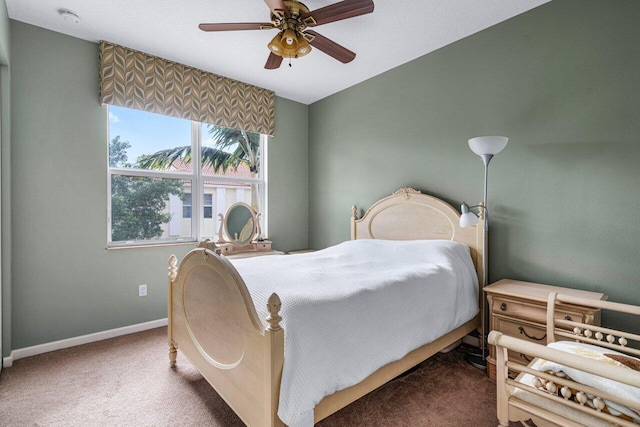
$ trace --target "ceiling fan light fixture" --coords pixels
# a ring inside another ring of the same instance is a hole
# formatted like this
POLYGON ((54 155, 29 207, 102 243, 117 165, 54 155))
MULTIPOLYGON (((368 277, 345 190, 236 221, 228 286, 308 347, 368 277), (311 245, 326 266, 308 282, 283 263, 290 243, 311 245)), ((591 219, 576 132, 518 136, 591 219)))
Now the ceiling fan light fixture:
POLYGON ((301 57, 306 55, 311 52, 312 49, 309 43, 304 37, 300 36, 298 39, 297 43, 298 45, 296 51, 296 57, 301 57))
POLYGON ((295 31, 292 29, 285 29, 282 34, 282 36, 281 41, 284 46, 295 50, 297 48, 298 42, 298 38, 295 31))
POLYGON ((271 70, 279 68, 284 58, 298 58, 306 55, 316 48, 320 51, 345 64, 355 59, 356 54, 348 49, 308 28, 356 17, 373 12, 374 8, 373 0, 340 0, 335 3, 310 11, 308 7, 298 0, 265 0, 271 12, 271 22, 219 23, 202 23, 198 26, 200 30, 208 32, 277 29, 278 33, 267 45, 270 53, 264 68, 271 70))
POLYGON ((277 34, 268 44, 270 51, 276 55, 286 58, 295 58, 304 56, 311 52, 311 46, 304 36, 300 35, 292 29, 286 29, 277 34))
POLYGON ((281 33, 279 33, 269 42, 268 47, 274 54, 281 56, 283 56, 284 48, 282 44, 282 37, 281 33))

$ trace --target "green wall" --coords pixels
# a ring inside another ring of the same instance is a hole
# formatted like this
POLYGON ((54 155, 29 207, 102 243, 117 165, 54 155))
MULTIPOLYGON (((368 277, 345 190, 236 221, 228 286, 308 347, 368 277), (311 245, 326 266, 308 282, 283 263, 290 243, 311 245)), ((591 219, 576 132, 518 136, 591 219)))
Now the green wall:
POLYGON ((6 349, 10 347, 11 332, 10 327, 10 315, 11 311, 10 302, 10 280, 11 244, 10 189, 10 25, 5 0, 0 0, 0 165, 0 232, 2 239, 0 246, 0 357, 4 354, 6 349))
POLYGON ((309 248, 308 228, 309 212, 308 142, 308 106, 292 101, 281 98, 276 98, 275 116, 276 120, 276 135, 269 140, 268 161, 268 207, 269 237, 273 242, 273 248, 286 251, 309 248))
MULTIPOLYGON (((640 186, 640 48, 640 3, 636 0, 555 0, 309 106, 310 246, 321 248, 348 239, 350 206, 355 202, 363 209, 402 186, 411 186, 445 199, 457 207, 463 200, 476 205, 483 197, 483 163, 467 146, 468 138, 485 135, 504 135, 511 138, 508 147, 493 159, 489 167, 490 279, 511 278, 604 292, 612 299, 640 305, 640 198, 637 193, 640 186)), ((605 318, 605 322, 619 323, 619 319, 605 318)))
MULTIPOLYGON (((182 258, 193 246, 114 250, 106 250, 107 227, 107 109, 98 103, 98 48, 95 44, 11 20, 12 82, 12 187, 13 245, 11 348, 4 348, 5 355, 11 350, 166 317, 166 284, 167 260, 171 252, 182 258), (144 283, 148 284, 148 297, 137 297, 137 286, 144 283)), ((269 143, 269 228, 274 247, 283 251, 308 247, 307 105, 276 98, 276 136, 269 143), (299 119, 289 123, 287 116, 299 119)))
MULTIPOLYGON (((269 143, 269 233, 277 249, 321 248, 348 239, 350 209, 354 202, 363 209, 402 186, 413 186, 457 205, 463 200, 474 204, 482 198, 482 162, 467 147, 469 137, 497 134, 511 137, 508 147, 491 162, 489 196, 490 219, 490 280, 507 277, 606 292, 610 299, 640 304, 639 222, 640 152, 640 91, 637 78, 640 62, 639 2, 635 0, 556 0, 306 107, 281 98, 276 99, 276 137, 269 143)), ((106 251, 106 109, 98 105, 97 45, 13 21, 10 34, 11 68, 11 240, 3 234, 4 260, 8 241, 12 266, 10 288, 3 282, 5 329, 3 354, 19 348, 166 317, 166 260, 171 252, 182 258, 190 246, 106 251), (148 283, 150 296, 137 298, 137 284, 148 283)), ((606 317, 604 322, 616 327, 622 319, 606 317)), ((4 158, 3 175, 9 162, 4 158)))

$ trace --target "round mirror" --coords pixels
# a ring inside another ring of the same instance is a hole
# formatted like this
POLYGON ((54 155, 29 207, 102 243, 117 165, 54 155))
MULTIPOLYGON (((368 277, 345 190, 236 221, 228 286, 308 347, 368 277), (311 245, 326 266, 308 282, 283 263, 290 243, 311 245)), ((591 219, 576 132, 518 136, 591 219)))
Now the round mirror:
POLYGON ((238 244, 242 245, 250 243, 256 233, 257 228, 256 219, 254 212, 248 204, 241 202, 237 202, 229 207, 225 215, 224 226, 226 235, 229 241, 238 244))

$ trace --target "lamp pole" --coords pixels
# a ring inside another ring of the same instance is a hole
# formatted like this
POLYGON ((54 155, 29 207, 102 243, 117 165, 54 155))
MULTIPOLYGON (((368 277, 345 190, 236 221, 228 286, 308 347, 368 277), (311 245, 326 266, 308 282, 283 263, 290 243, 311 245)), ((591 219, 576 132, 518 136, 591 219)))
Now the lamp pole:
POLYGON ((481 302, 480 307, 481 324, 479 340, 480 346, 480 354, 470 352, 466 354, 465 359, 471 365, 479 369, 486 370, 486 335, 487 331, 486 312, 486 300, 483 293, 483 289, 488 283, 488 259, 487 255, 488 251, 487 236, 489 225, 487 210, 488 168, 489 163, 493 156, 492 154, 480 154, 484 164, 484 190, 483 205, 479 208, 483 210, 484 222, 484 231, 482 235, 483 254, 482 261, 482 281, 480 289, 480 298, 481 302))
POLYGON ((484 211, 485 217, 485 231, 488 231, 488 218, 486 210, 487 204, 488 179, 488 166, 490 161, 493 157, 493 154, 482 154, 480 157, 482 158, 484 165, 484 195, 483 199, 485 212, 484 211))
POLYGON ((488 166, 493 156, 503 150, 508 142, 508 138, 500 136, 489 136, 473 138, 468 141, 470 147, 472 151, 481 157, 484 165, 484 187, 483 206, 479 209, 483 209, 484 219, 483 248, 482 267, 482 281, 480 291, 480 298, 481 302, 480 307, 481 322, 480 339, 480 354, 468 353, 464 359, 476 368, 486 370, 487 365, 486 360, 486 352, 487 317, 486 308, 487 302, 483 292, 484 287, 488 285, 488 244, 487 239, 489 227, 488 202, 487 194, 488 192, 488 166))
MULTIPOLYGON (((489 221, 487 208, 488 176, 488 165, 493 156, 492 154, 484 154, 481 155, 484 165, 484 195, 483 199, 484 219, 483 248, 483 260, 482 293, 484 288, 484 287, 488 285, 488 259, 487 255, 488 251, 488 247, 487 236, 489 228, 489 221)), ((483 293, 481 297, 482 302, 481 307, 481 356, 480 369, 486 369, 486 345, 487 325, 486 300, 483 293)))

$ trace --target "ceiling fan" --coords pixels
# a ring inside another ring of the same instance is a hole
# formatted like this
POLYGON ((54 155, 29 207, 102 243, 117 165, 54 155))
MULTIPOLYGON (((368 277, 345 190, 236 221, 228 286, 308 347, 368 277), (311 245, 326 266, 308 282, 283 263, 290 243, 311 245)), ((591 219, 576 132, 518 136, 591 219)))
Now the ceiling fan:
POLYGON ((265 65, 265 69, 277 69, 281 65, 283 58, 297 58, 307 55, 311 50, 311 46, 344 63, 348 63, 354 59, 357 54, 308 28, 370 13, 374 10, 373 0, 346 0, 311 11, 302 3, 296 0, 265 0, 271 11, 271 22, 263 23, 203 23, 199 25, 200 29, 207 32, 216 31, 259 30, 278 29, 278 33, 269 43, 270 54, 265 65))

